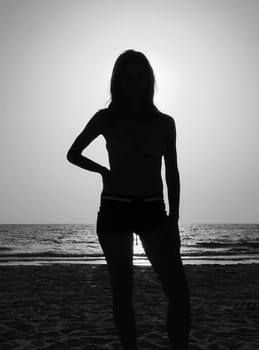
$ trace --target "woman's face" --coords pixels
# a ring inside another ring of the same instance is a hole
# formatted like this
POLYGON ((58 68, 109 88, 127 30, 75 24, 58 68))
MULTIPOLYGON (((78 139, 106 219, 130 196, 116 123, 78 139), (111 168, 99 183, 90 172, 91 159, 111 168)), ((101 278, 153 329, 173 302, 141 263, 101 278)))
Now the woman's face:
POLYGON ((127 98, 131 100, 135 100, 141 98, 146 90, 147 86, 147 78, 144 65, 140 63, 132 63, 127 65, 125 73, 122 79, 122 86, 121 86, 123 93, 127 98))

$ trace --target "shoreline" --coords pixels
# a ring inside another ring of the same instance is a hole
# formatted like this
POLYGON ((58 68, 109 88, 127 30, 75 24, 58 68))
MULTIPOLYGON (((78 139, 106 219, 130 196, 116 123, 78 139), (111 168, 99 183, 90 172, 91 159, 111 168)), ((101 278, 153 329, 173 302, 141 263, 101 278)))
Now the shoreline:
MULTIPOLYGON (((0 323, 0 338, 3 349, 14 349, 19 346, 24 349, 67 349, 71 350, 76 349, 98 350, 105 349, 120 349, 119 341, 113 324, 112 303, 108 273, 106 265, 82 264, 52 264, 41 266, 0 266, 0 304, 2 312, 0 323)), ((190 298, 192 310, 192 325, 190 341, 190 350, 227 349, 245 349, 254 350, 259 348, 259 340, 257 328, 259 323, 259 264, 246 264, 224 265, 217 264, 209 265, 184 265, 186 275, 190 291, 190 298)), ((151 266, 140 266, 134 265, 134 301, 138 331, 138 338, 141 350, 150 349, 168 349, 168 343, 166 331, 165 320, 167 301, 157 278, 151 266)))
MULTIPOLYGON (((81 257, 39 257, 41 256, 20 257, 20 256, 8 258, 8 256, 0 256, 0 266, 44 266, 57 264, 72 265, 106 265, 106 261, 104 256, 97 257, 95 256, 85 258, 81 257)), ((228 259, 220 258, 216 259, 216 257, 200 256, 187 257, 181 256, 184 267, 189 265, 193 266, 212 265, 220 265, 224 266, 229 265, 242 265, 259 264, 259 256, 255 256, 249 257, 246 256, 228 257, 228 259)), ((134 256, 133 262, 134 266, 151 266, 150 262, 146 256, 134 256)))

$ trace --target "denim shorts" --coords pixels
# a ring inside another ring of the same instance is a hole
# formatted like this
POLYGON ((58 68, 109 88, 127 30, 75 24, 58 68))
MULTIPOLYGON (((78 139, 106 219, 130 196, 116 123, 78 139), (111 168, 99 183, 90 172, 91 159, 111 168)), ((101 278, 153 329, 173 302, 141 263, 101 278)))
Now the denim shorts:
POLYGON ((123 234, 127 233, 146 234, 164 225, 168 217, 166 211, 163 195, 155 195, 147 197, 137 197, 108 194, 101 194, 100 207, 97 216, 96 231, 98 235, 113 233, 119 233, 123 234))

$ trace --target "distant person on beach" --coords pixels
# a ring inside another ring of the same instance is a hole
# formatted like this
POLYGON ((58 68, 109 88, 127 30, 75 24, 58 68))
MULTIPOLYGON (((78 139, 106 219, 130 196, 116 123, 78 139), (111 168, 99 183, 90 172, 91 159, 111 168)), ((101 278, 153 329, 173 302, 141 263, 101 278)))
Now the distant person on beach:
POLYGON ((96 230, 100 244, 107 262, 110 277, 113 300, 113 312, 115 325, 124 350, 137 350, 136 323, 133 304, 133 232, 139 236, 145 252, 159 279, 168 300, 167 327, 170 344, 173 350, 188 350, 191 316, 188 286, 180 254, 179 213, 180 183, 177 161, 175 121, 172 117, 159 111, 153 102, 155 79, 152 67, 144 54, 134 50, 126 50, 117 59, 114 65, 110 84, 111 101, 108 107, 97 111, 73 143, 67 154, 67 159, 72 163, 87 170, 102 174, 103 188, 100 198, 100 206, 97 216, 96 230), (105 138, 109 158, 110 170, 82 155, 82 151, 100 134, 105 138), (164 156, 169 207, 169 214, 166 213, 163 195, 163 186, 161 174, 161 166, 162 156, 164 156))

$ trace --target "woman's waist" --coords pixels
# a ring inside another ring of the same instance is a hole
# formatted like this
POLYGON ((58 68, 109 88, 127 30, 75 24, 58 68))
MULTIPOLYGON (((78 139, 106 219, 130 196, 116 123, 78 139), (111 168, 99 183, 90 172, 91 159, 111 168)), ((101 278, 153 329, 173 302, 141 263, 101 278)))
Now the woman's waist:
MULTIPOLYGON (((150 183, 158 183, 162 179, 161 174, 161 170, 158 168, 148 168, 150 167, 143 168, 142 164, 141 167, 136 167, 134 168, 129 166, 129 164, 128 164, 123 167, 117 168, 111 165, 110 168, 110 180, 113 182, 117 182, 126 184, 130 185, 131 183, 135 183, 140 185, 140 187, 142 183, 145 187, 145 184, 150 183)), ((156 189, 154 192, 157 193, 156 189)))
POLYGON ((144 195, 150 196, 150 195, 163 193, 163 185, 162 180, 161 173, 155 173, 151 172, 150 174, 141 171, 137 172, 137 170, 133 171, 124 171, 116 172, 112 167, 109 174, 104 180, 104 192, 120 195, 145 196, 144 195))
POLYGON ((163 201, 164 199, 163 193, 155 193, 147 195, 137 194, 138 195, 116 193, 108 192, 104 192, 104 190, 101 194, 101 199, 104 200, 109 200, 125 202, 148 202, 163 201))
POLYGON ((133 175, 142 173, 143 175, 148 174, 153 174, 154 177, 161 173, 161 157, 149 157, 151 156, 144 157, 138 154, 135 155, 127 156, 120 157, 122 156, 109 156, 109 161, 111 170, 116 174, 125 175, 129 174, 129 173, 133 175))
POLYGON ((135 179, 133 178, 127 179, 120 178, 115 181, 108 181, 104 184, 102 193, 106 195, 110 195, 119 197, 137 199, 146 198, 146 199, 154 197, 161 196, 163 192, 163 186, 162 179, 154 179, 148 178, 143 181, 140 179, 135 179))

